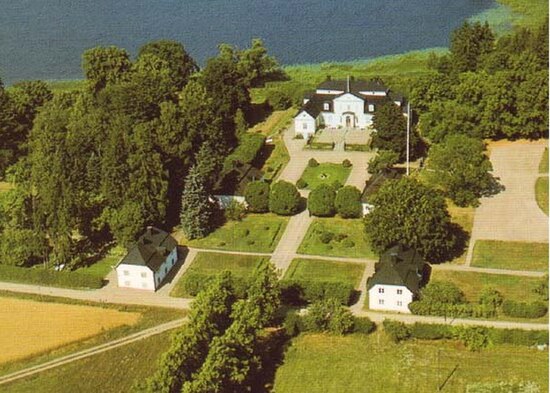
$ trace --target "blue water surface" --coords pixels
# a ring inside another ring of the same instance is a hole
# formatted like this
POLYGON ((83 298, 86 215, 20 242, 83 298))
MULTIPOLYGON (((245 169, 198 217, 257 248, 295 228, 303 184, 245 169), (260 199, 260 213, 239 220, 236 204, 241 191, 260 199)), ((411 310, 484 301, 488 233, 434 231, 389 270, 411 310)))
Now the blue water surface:
POLYGON ((134 54, 141 45, 154 39, 168 38, 180 41, 200 64, 217 53, 217 45, 223 42, 245 47, 253 37, 261 37, 271 52, 284 64, 307 63, 361 59, 419 49, 448 45, 449 33, 466 19, 495 6, 492 0, 240 0, 16 0, 2 2, 0 14, 0 76, 6 84, 25 79, 66 79, 81 78, 80 57, 85 49, 99 45, 115 45, 125 48, 134 54))

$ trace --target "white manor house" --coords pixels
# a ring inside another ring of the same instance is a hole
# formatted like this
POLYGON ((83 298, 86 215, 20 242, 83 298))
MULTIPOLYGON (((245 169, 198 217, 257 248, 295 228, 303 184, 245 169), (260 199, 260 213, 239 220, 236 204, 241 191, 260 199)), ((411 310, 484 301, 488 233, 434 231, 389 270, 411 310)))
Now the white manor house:
POLYGON ((306 139, 310 138, 319 128, 352 128, 365 129, 372 125, 373 114, 378 106, 391 101, 400 107, 404 108, 404 100, 402 96, 395 94, 378 81, 370 81, 354 80, 348 77, 347 80, 327 80, 318 86, 315 91, 305 96, 302 107, 294 119, 295 135, 301 135, 306 139))

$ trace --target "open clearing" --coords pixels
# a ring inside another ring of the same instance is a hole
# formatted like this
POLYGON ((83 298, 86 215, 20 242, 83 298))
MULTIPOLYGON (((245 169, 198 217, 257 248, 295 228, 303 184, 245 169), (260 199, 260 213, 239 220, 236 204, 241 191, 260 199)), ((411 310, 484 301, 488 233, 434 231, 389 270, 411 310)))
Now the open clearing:
POLYGON ((291 264, 284 277, 286 279, 302 279, 316 281, 335 281, 348 283, 356 287, 358 286, 363 274, 365 267, 362 263, 358 263, 338 262, 313 259, 294 259, 291 264))
POLYGON ((528 302, 542 299, 534 291, 537 285, 545 279, 541 278, 516 276, 459 271, 439 270, 433 269, 430 281, 438 280, 439 281, 450 281, 457 285, 464 293, 468 301, 477 302, 481 291, 486 287, 492 287, 500 292, 505 299, 528 302))
POLYGON ((155 371, 158 359, 161 353, 168 349, 170 342, 170 332, 166 332, 115 349, 44 372, 33 377, 24 379, 2 387, 2 391, 8 393, 45 392, 71 393, 75 392, 84 393, 119 393, 136 391, 131 388, 136 381, 142 381, 155 371))
POLYGON ((502 345, 472 353, 457 342, 433 341, 414 341, 397 344, 390 342, 381 331, 367 336, 355 334, 343 337, 318 334, 310 334, 302 335, 292 341, 285 355, 284 364, 277 370, 274 390, 279 393, 383 392, 387 393, 416 392, 435 392, 456 366, 456 370, 449 379, 443 392, 465 392, 468 385, 475 382, 532 381, 539 385, 541 393, 548 390, 548 353, 525 347, 502 345))
POLYGON ((198 248, 253 252, 272 252, 275 248, 284 231, 289 219, 286 217, 277 216, 273 214, 250 214, 241 221, 229 221, 203 239, 198 239, 190 241, 183 240, 183 243, 189 246, 198 248))
POLYGON ((548 243, 542 243, 510 242, 483 240, 479 240, 475 243, 472 261, 472 266, 490 268, 517 270, 530 270, 543 271, 548 270, 548 243))
POLYGON ((0 324, 2 331, 0 338, 0 364, 24 358, 100 334, 110 329, 124 325, 134 325, 140 318, 140 314, 96 307, 42 302, 12 298, 0 297, 0 324))
MULTIPOLYGON (((468 235, 468 240, 472 231, 475 209, 472 207, 459 207, 455 205, 449 200, 447 203, 448 207, 448 211, 451 216, 451 221, 456 224, 460 226, 468 235)), ((453 260, 452 263, 460 264, 464 264, 466 261, 468 245, 469 240, 465 245, 465 249, 463 254, 453 260)))
POLYGON ((321 255, 341 257, 360 258, 377 259, 377 255, 372 250, 365 236, 364 227, 363 223, 361 219, 343 219, 335 217, 336 218, 316 218, 308 230, 301 245, 298 250, 299 254, 321 255), (321 241, 320 236, 321 232, 329 232, 334 235, 333 239, 326 244, 321 241))

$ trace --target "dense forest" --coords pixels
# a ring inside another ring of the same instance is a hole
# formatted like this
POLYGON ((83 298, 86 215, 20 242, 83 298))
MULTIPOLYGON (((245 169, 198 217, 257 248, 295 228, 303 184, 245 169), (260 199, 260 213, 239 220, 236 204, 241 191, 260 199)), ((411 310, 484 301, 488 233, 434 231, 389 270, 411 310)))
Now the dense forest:
POLYGON ((77 266, 114 239, 119 244, 128 245, 147 224, 169 227, 177 223, 185 177, 190 171, 203 180, 207 189, 213 184, 226 156, 238 145, 239 134, 251 113, 249 89, 283 73, 276 61, 268 56, 261 40, 254 40, 249 48, 243 50, 220 44, 218 56, 209 60, 201 71, 179 42, 161 40, 144 45, 133 60, 126 50, 115 47, 97 47, 86 51, 82 57, 82 66, 86 81, 86 88, 54 95, 43 81, 22 82, 8 88, 0 87, 0 175, 15 187, 0 195, 0 258, 3 264, 30 265, 39 262, 77 266))

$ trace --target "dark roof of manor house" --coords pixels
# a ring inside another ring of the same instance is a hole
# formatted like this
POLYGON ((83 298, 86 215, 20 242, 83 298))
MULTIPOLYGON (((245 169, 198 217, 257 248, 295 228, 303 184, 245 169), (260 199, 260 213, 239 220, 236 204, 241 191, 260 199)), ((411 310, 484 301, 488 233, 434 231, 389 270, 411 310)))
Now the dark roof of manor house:
POLYGON ((387 87, 377 81, 349 80, 349 92, 348 89, 348 80, 328 80, 318 85, 317 90, 324 90, 341 91, 344 93, 334 94, 319 94, 314 91, 308 92, 303 96, 309 101, 301 107, 298 113, 304 111, 316 118, 321 112, 325 111, 324 104, 329 104, 329 108, 328 112, 333 112, 333 100, 345 94, 351 94, 365 101, 365 112, 370 114, 369 107, 370 104, 377 106, 387 102, 394 102, 396 101, 403 102, 403 96, 390 91, 387 87), (386 92, 386 96, 366 94, 362 94, 359 92, 386 92))
POLYGON ((169 233, 157 228, 149 226, 145 232, 131 248, 119 264, 146 266, 155 272, 156 272, 165 261, 167 257, 177 246, 177 242, 169 233))
POLYGON ((375 266, 375 274, 367 280, 367 289, 369 290, 377 284, 384 285, 390 285, 405 286, 414 294, 418 293, 422 280, 422 275, 425 262, 416 250, 402 245, 397 245, 385 251, 380 258, 379 262, 375 266))

